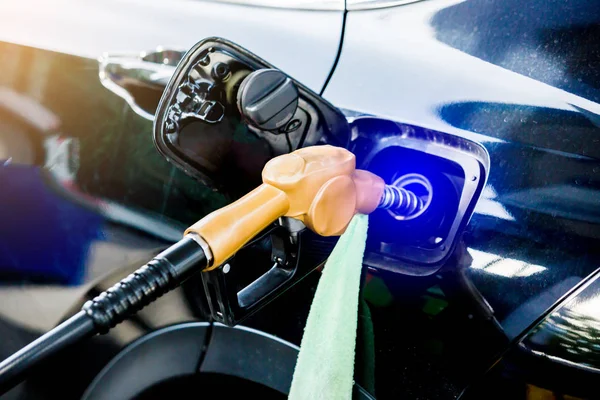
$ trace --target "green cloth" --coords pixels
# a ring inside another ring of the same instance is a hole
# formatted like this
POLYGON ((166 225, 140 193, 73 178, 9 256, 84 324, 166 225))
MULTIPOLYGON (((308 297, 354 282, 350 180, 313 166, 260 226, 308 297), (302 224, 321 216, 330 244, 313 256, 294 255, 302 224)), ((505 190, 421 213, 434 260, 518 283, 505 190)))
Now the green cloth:
POLYGON ((362 296, 359 301, 357 336, 355 355, 354 381, 374 397, 375 393, 375 358, 374 335, 374 329, 370 309, 368 304, 362 296))
POLYGON ((293 400, 311 399, 346 400, 351 399, 352 395, 359 294, 362 264, 367 235, 368 216, 359 214, 355 216, 335 247, 326 264, 318 285, 308 317, 294 374, 289 397, 293 400))

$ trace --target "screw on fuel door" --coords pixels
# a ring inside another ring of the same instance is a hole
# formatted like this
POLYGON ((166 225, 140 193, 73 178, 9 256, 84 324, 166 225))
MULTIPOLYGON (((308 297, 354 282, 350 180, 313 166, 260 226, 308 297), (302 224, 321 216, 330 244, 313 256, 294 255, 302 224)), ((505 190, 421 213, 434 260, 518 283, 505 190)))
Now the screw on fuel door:
POLYGON ((250 124, 262 130, 274 131, 288 124, 292 119, 298 106, 298 101, 299 97, 298 90, 292 79, 280 71, 272 69, 261 69, 250 74, 242 83, 238 92, 237 99, 237 103, 239 111, 250 124))

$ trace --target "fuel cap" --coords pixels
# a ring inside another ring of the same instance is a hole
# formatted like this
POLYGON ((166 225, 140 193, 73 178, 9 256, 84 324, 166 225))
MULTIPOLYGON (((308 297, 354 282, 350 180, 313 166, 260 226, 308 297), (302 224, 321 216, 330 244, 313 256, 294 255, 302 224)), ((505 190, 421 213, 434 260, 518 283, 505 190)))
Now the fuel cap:
POLYGON ((273 69, 260 69, 249 74, 240 86, 237 96, 237 105, 240 112, 249 123, 262 130, 275 130, 283 126, 291 120, 298 106, 298 90, 292 79, 280 71, 273 69))

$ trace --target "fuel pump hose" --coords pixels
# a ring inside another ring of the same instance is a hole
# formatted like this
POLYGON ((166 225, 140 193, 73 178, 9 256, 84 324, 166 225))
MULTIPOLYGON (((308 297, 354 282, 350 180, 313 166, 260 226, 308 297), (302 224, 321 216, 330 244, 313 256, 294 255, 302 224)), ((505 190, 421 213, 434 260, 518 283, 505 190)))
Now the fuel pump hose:
POLYGON ((85 304, 79 312, 56 327, 0 363, 0 394, 5 393, 22 380, 27 370, 66 347, 88 337, 105 332, 169 291, 178 286, 194 272, 204 269, 210 261, 210 251, 196 234, 188 234, 178 242, 156 256, 152 260, 118 283, 85 304))

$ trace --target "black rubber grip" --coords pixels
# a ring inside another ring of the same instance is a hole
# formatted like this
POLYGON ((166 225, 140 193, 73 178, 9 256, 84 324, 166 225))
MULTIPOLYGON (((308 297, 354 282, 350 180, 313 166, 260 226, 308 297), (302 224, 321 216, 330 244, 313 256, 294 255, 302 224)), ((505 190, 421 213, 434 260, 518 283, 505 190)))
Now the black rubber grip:
POLYGON ((127 277, 93 299, 85 303, 82 309, 93 321, 98 333, 104 333, 161 296, 179 285, 193 271, 200 270, 206 266, 206 258, 201 247, 191 239, 185 238, 162 253, 127 277))
POLYGON ((85 303, 82 309, 93 321, 99 333, 105 333, 113 327, 172 289, 177 283, 170 267, 169 262, 163 259, 153 259, 153 260, 96 297, 85 303))

